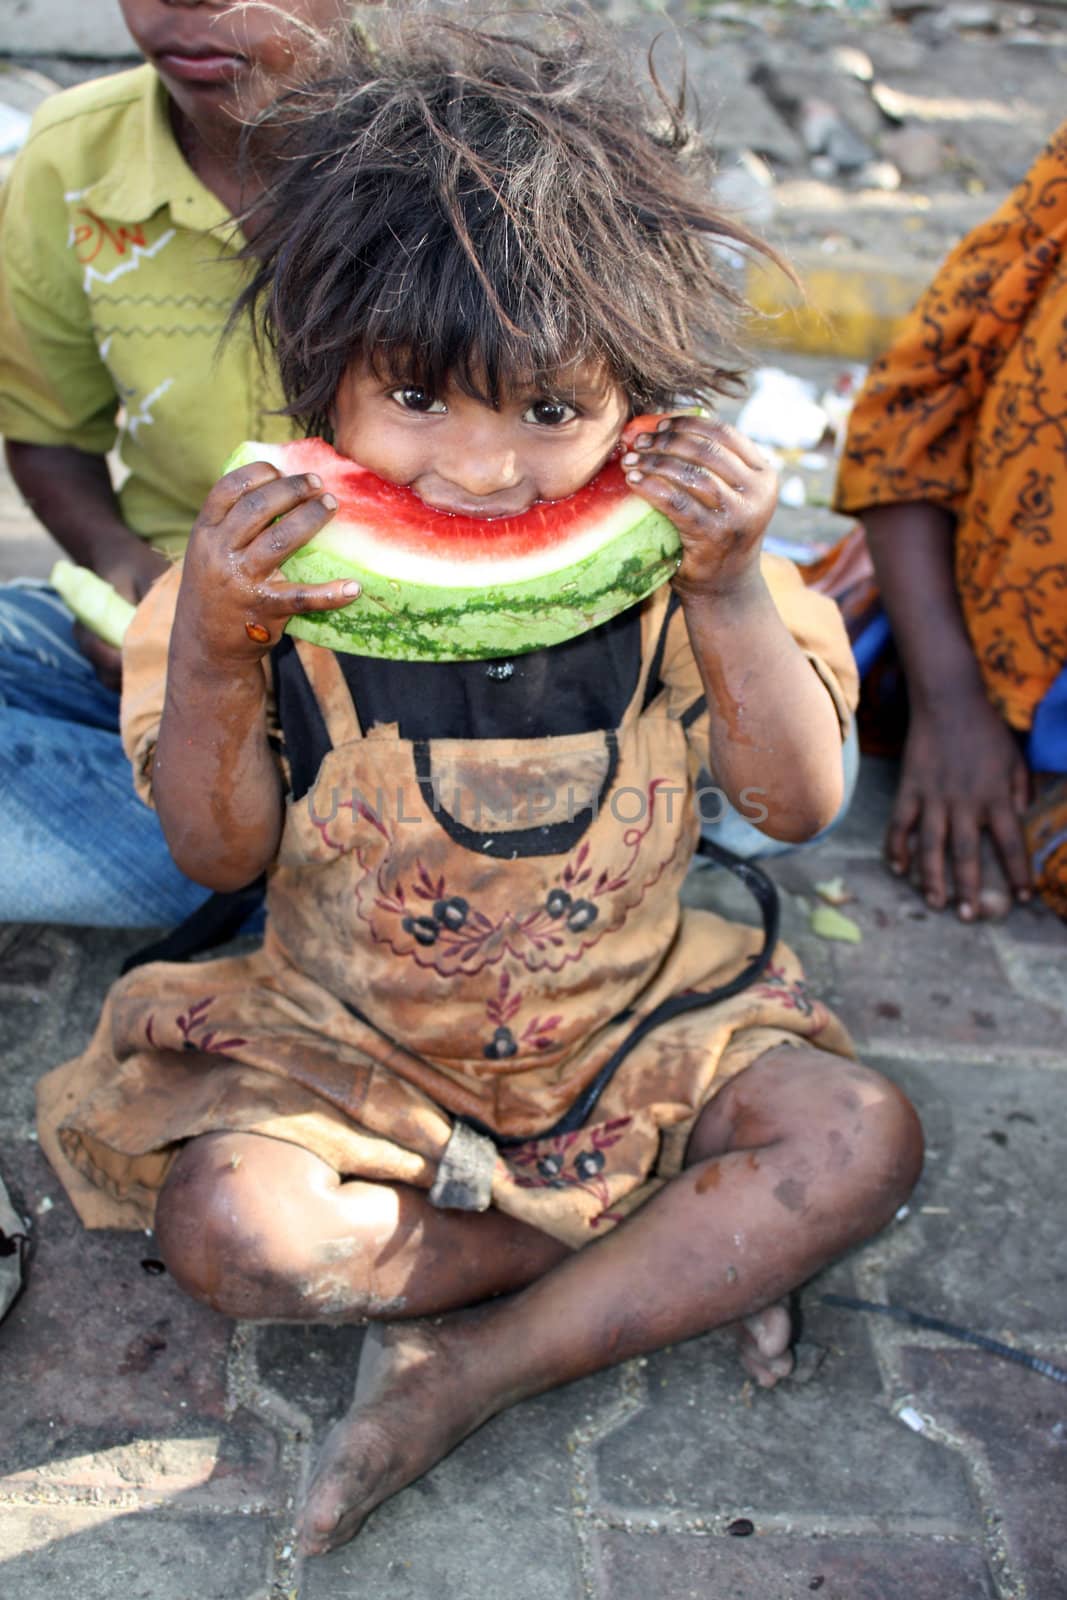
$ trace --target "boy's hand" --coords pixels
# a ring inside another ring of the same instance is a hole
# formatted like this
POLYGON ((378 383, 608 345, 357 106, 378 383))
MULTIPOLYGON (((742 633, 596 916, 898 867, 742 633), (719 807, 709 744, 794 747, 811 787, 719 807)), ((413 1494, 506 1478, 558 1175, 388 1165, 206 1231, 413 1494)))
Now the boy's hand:
MULTIPOLYGON (((95 570, 125 598, 137 605, 152 585, 168 568, 169 562, 145 541, 132 535, 113 560, 98 563, 95 570)), ((92 664, 98 678, 103 685, 117 693, 121 690, 121 651, 103 640, 79 622, 74 622, 73 633, 75 643, 92 664)))
POLYGON ((211 661, 239 664, 256 661, 276 644, 288 619, 295 614, 341 609, 359 595, 361 586, 350 579, 315 585, 292 584, 279 572, 283 562, 327 525, 338 505, 333 496, 322 492, 322 481, 314 474, 283 477, 268 463, 256 461, 230 472, 214 486, 194 526, 185 559, 176 620, 187 637, 194 637, 211 661))
POLYGON ((684 594, 719 595, 731 593, 758 572, 760 544, 777 501, 777 475, 752 442, 725 423, 690 415, 663 418, 653 433, 639 433, 620 463, 634 492, 666 515, 677 528, 683 543, 683 556, 674 584, 684 594))

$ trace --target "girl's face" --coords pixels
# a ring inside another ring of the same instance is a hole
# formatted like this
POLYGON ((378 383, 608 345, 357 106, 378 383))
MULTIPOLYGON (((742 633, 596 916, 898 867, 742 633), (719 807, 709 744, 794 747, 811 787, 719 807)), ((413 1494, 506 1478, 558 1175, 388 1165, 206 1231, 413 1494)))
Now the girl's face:
POLYGON ((225 109, 236 115, 251 115, 268 105, 308 45, 307 28, 326 33, 336 28, 352 9, 349 0, 119 0, 124 19, 135 44, 157 70, 173 100, 195 125, 204 114, 210 117, 225 109))
POLYGON ((537 386, 518 386, 495 408, 450 385, 441 396, 376 375, 362 362, 348 369, 334 404, 334 439, 336 450, 390 482, 410 487, 427 505, 449 513, 491 518, 521 514, 536 502, 563 499, 588 483, 611 456, 631 411, 625 392, 595 363, 577 365, 560 374, 550 393, 537 386))

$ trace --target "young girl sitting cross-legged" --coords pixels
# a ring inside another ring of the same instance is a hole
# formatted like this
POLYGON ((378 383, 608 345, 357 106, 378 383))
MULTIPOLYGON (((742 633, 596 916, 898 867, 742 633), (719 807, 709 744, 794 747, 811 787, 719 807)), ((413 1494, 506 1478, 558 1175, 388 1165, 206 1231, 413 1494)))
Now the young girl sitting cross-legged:
POLYGON ((371 1323, 358 1399, 327 1438, 301 1516, 302 1548, 319 1553, 352 1538, 369 1512, 504 1406, 659 1347, 736 1323, 748 1368, 766 1385, 790 1371, 788 1292, 888 1221, 916 1180, 922 1156, 917 1116, 896 1087, 854 1061, 847 1036, 782 946, 756 981, 703 1009, 671 1010, 672 998, 716 990, 743 972, 760 943, 757 931, 678 903, 700 828, 693 783, 705 764, 733 803, 758 792, 772 838, 805 841, 836 815, 855 674, 837 611, 759 549, 776 496, 772 469, 734 429, 680 408, 721 393, 734 304, 718 247, 754 243, 712 205, 700 149, 658 101, 639 114, 636 85, 573 28, 539 46, 422 19, 394 43, 382 29, 369 82, 365 62, 285 113, 285 160, 247 302, 276 352, 291 412, 352 459, 438 510, 493 521, 575 494, 618 452, 632 490, 675 522, 684 549, 673 581, 595 630, 507 663, 394 662, 332 652, 285 636, 288 617, 353 604, 352 584, 293 585, 279 564, 328 524, 337 504, 314 476, 285 477, 263 462, 227 473, 207 497, 184 562, 143 601, 125 647, 124 738, 182 870, 219 891, 268 875, 268 924, 262 949, 205 963, 143 966, 115 985, 91 1047, 43 1083, 42 1138, 89 1225, 155 1226, 164 1262, 187 1292, 238 1318, 371 1323), (520 800, 534 782, 553 804, 530 821, 520 800), (620 443, 632 415, 676 412, 620 443))

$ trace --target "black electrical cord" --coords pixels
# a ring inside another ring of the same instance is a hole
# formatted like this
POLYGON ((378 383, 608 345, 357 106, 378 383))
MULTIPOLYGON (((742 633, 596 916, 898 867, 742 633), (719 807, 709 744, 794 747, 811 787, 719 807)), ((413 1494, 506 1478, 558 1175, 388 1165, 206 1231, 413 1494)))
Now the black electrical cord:
POLYGON ((1067 1371, 1043 1358, 946 1320, 914 1311, 908 1308, 831 1293, 827 1293, 820 1296, 822 1304, 887 1316, 899 1322, 946 1335, 1028 1368, 1059 1383, 1067 1384, 1067 1371))

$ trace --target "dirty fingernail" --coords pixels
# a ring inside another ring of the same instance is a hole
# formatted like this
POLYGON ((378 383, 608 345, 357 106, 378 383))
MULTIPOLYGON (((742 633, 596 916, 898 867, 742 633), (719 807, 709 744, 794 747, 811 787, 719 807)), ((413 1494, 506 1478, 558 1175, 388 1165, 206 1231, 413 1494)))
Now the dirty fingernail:
POLYGON ((967 902, 961 902, 958 908, 958 914, 961 921, 969 921, 973 920, 974 914, 973 906, 967 902))
POLYGON ((633 483, 639 483, 642 479, 642 473, 638 471, 631 471, 626 474, 627 481, 633 483))
POLYGON ((309 487, 316 490, 322 486, 322 481, 321 477, 314 473, 310 473, 306 475, 306 481, 309 487))
POLYGON ((631 451, 625 454, 622 458, 622 465, 634 465, 639 461, 639 457, 635 452, 631 451))
POLYGON ((320 502, 324 508, 331 511, 336 509, 338 504, 337 499, 331 494, 327 493, 320 496, 320 502))
POLYGON ((358 596, 362 592, 360 583, 351 579, 342 586, 342 593, 347 596, 354 597, 358 596))

